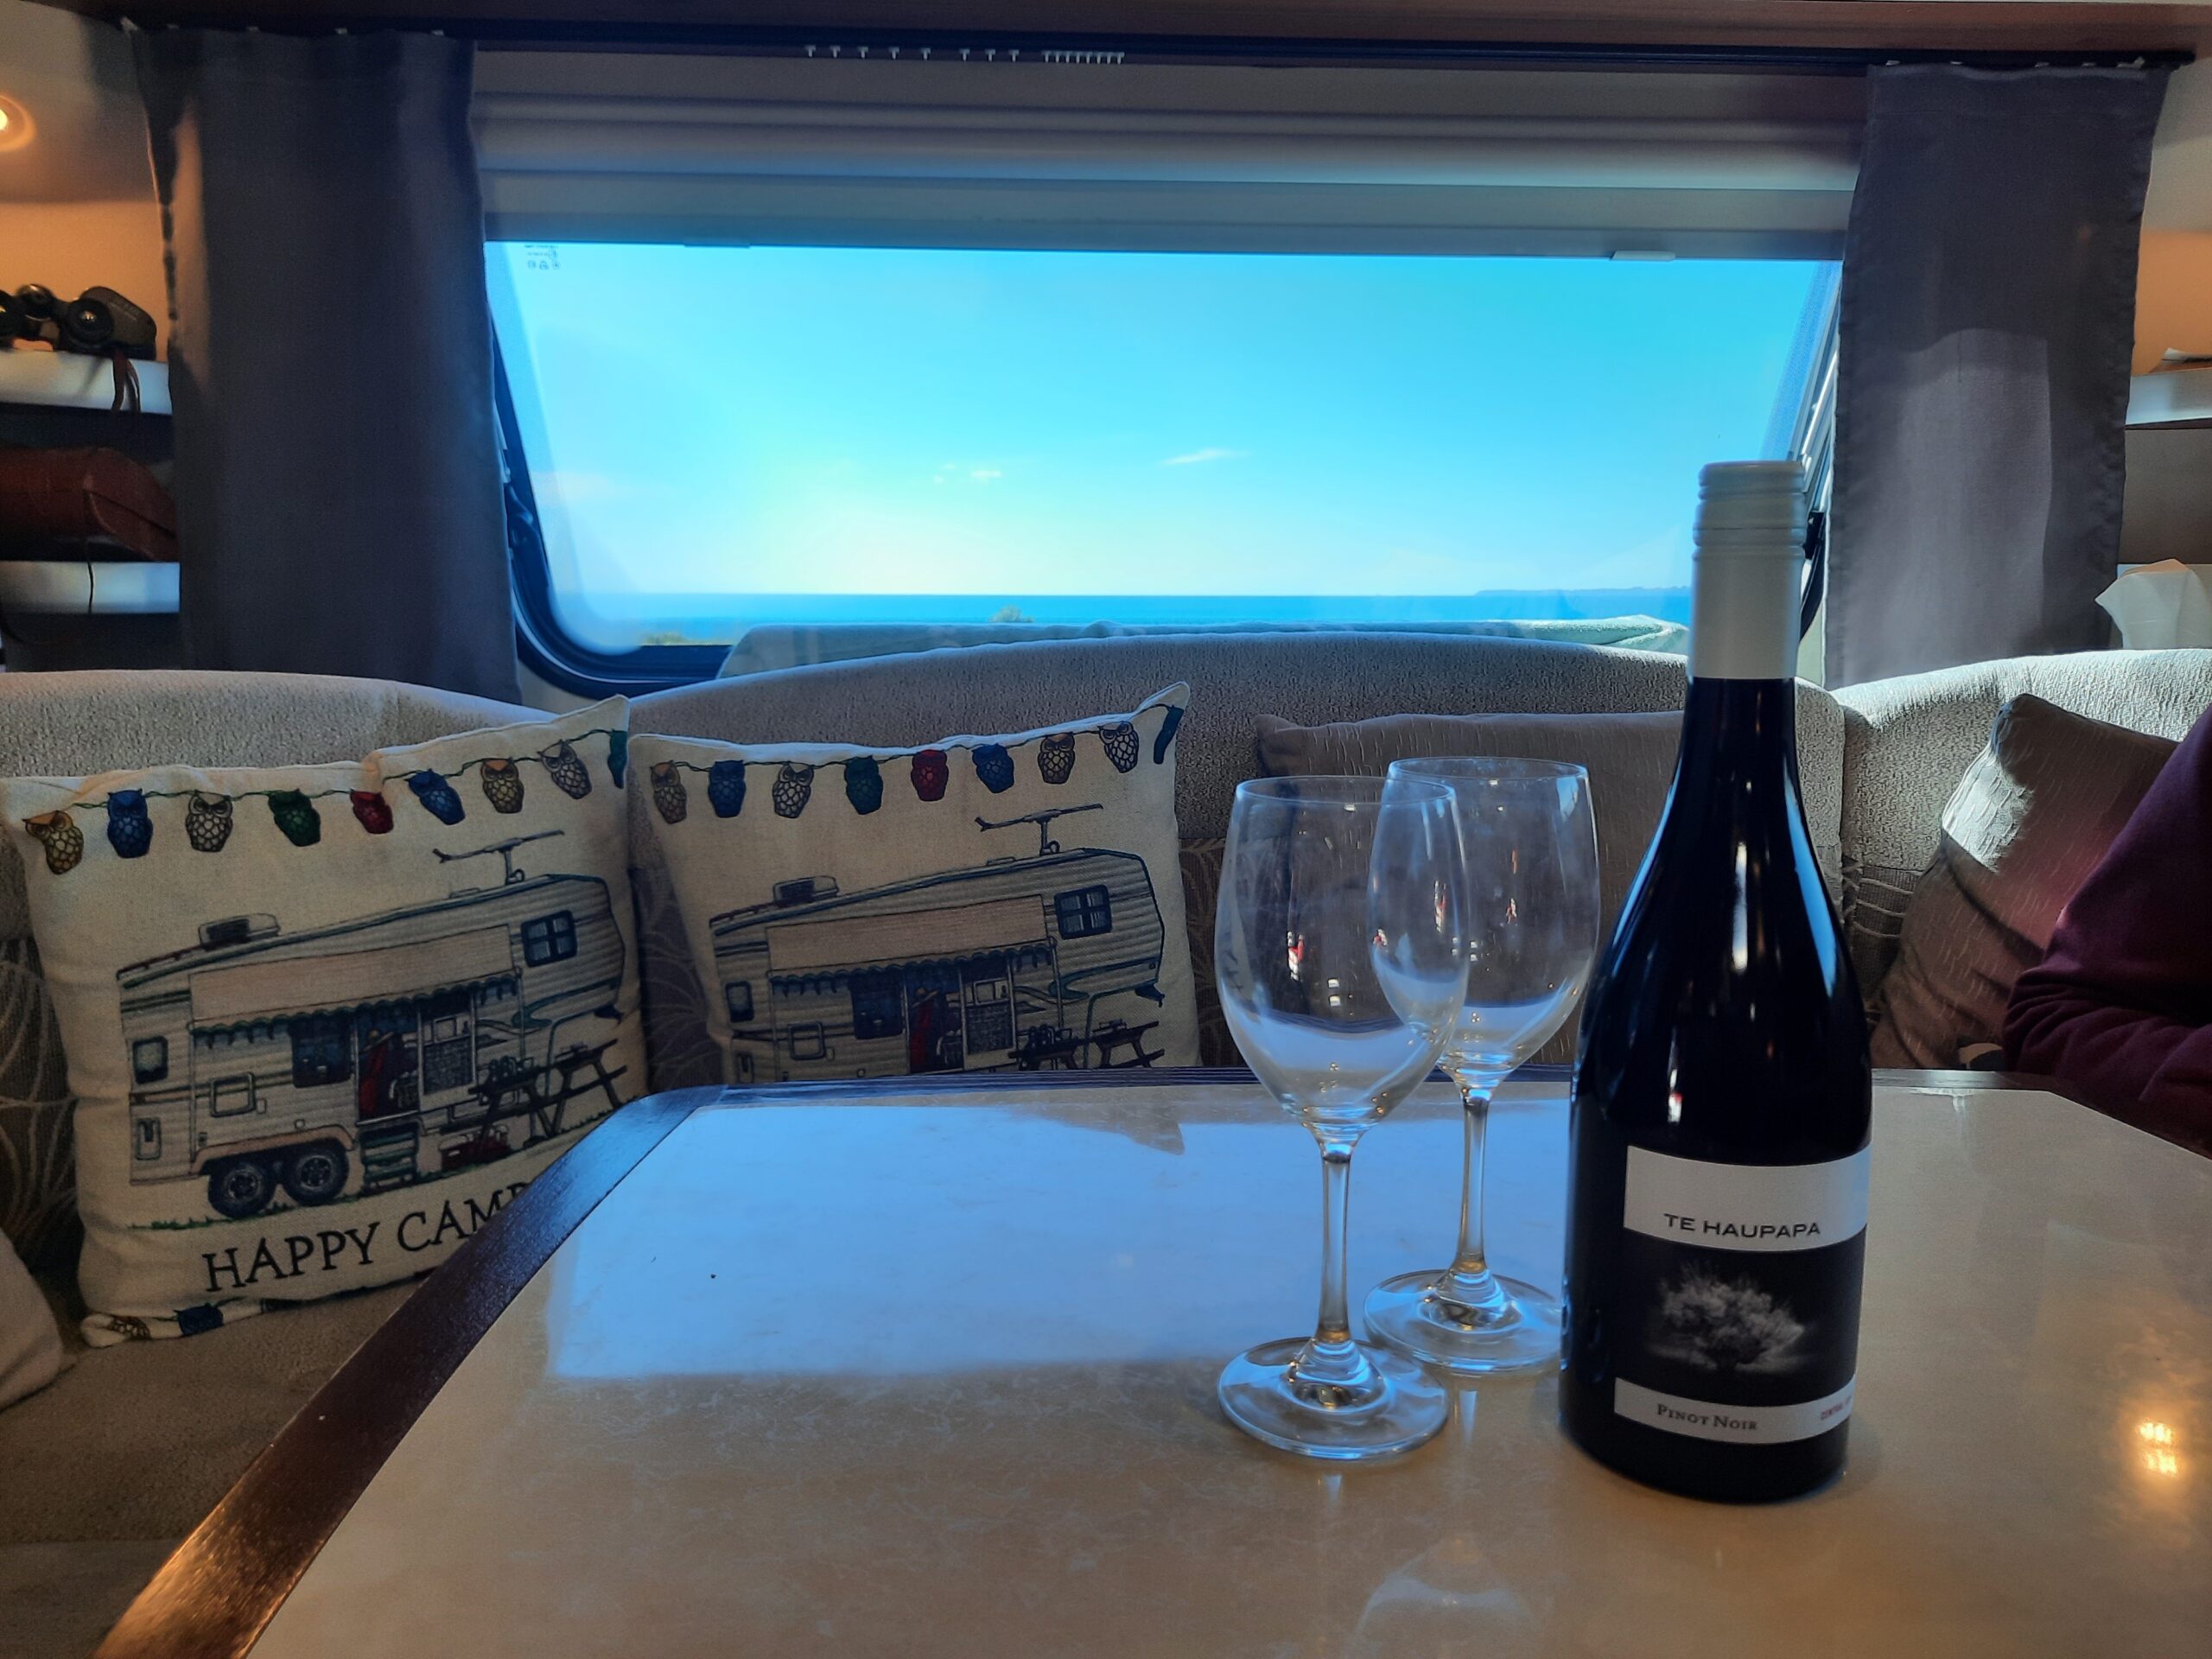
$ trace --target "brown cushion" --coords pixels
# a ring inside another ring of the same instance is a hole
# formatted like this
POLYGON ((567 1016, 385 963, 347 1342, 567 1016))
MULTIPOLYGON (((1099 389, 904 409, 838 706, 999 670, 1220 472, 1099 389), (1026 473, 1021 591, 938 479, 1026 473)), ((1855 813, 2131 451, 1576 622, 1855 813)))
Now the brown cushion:
POLYGON ((2127 820, 2176 747, 2172 741, 2069 712, 2036 696, 2022 694, 1999 709, 1986 750, 1971 765, 1946 805, 1936 858, 1916 888, 1902 926, 1897 963, 1880 988, 1872 1048, 1877 1065, 1919 1067, 1958 1066, 1970 1046, 2000 1042, 2004 1012, 2014 980, 2042 958, 2061 911, 2127 820))
POLYGON ((1194 981, 1199 1064, 1209 1066, 1242 1065, 1244 1062, 1227 1028, 1214 971, 1214 925, 1225 849, 1224 837, 1185 838, 1179 844, 1179 866, 1185 897, 1185 913, 1194 981))
MULTIPOLYGON (((1440 715, 1406 715, 1302 728, 1271 716, 1261 716, 1257 744, 1267 774, 1378 775, 1395 760, 1416 756, 1467 755, 1542 760, 1581 765, 1589 773, 1599 846, 1601 939, 1609 938, 1657 826, 1671 783, 1681 716, 1670 711, 1656 713, 1440 715)), ((1535 1057, 1539 1062, 1567 1063, 1574 1057, 1576 1032, 1572 1021, 1535 1057)))
POLYGON ((33 1272, 73 1262, 80 1234, 75 1208, 73 1117, 74 1102, 68 1091, 60 1035, 35 950, 29 938, 0 939, 0 1231, 33 1272))

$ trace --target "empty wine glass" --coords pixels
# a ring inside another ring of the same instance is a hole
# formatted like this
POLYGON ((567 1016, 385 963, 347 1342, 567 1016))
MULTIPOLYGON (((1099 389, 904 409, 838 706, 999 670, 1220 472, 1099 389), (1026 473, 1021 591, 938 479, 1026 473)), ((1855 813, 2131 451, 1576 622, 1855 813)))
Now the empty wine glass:
POLYGON ((1579 766, 1511 759, 1423 758, 1394 762, 1391 778, 1446 783, 1453 791, 1465 861, 1469 964, 1465 1005, 1445 1045, 1443 1064, 1459 1087, 1464 1108, 1464 1178, 1458 1250, 1449 1268, 1395 1275, 1371 1292, 1363 1311, 1370 1336, 1402 1353, 1461 1376, 1529 1370, 1558 1363, 1560 1316, 1558 1298, 1522 1281, 1494 1274, 1486 1264, 1484 1234, 1484 1154, 1491 1096, 1505 1076, 1538 1051, 1575 1011, 1588 984, 1598 943, 1597 849, 1586 772, 1579 766))
POLYGON ((1446 1393, 1415 1364, 1351 1338, 1346 1300, 1345 1247, 1350 1162, 1356 1141, 1426 1078, 1465 998, 1459 826, 1450 789, 1429 780, 1301 777, 1244 782, 1234 798, 1217 918, 1217 976, 1229 1029, 1264 1087, 1319 1143, 1324 1167, 1323 1268, 1319 1312, 1314 1335, 1267 1343, 1232 1360, 1219 1379, 1218 1397, 1230 1420, 1256 1438, 1286 1450, 1327 1459, 1359 1459, 1403 1452, 1433 1435, 1447 1416, 1446 1393))

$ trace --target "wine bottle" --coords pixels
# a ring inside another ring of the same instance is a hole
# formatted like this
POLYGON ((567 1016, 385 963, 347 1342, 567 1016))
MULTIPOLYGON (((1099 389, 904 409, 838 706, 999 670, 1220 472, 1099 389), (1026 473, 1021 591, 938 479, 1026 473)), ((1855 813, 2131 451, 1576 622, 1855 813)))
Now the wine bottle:
POLYGON ((1737 1501, 1778 1498, 1816 1486, 1841 1469, 1853 1396, 1870 1159, 1871 1069, 1860 998, 1802 812, 1796 757, 1794 673, 1806 514, 1802 473, 1794 463, 1758 462, 1704 468, 1696 531, 1689 686, 1675 778, 1660 826, 1586 1001, 1572 1109, 1570 1205, 1560 1415, 1567 1435, 1599 1460, 1637 1480, 1696 1497, 1737 1501))

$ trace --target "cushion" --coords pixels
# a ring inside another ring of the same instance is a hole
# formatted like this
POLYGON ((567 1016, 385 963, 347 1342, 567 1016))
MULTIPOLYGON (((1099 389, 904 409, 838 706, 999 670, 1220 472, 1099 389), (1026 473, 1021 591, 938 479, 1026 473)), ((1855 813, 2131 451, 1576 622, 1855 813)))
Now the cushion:
POLYGON ((1126 713, 1007 736, 953 736, 913 750, 820 744, 750 746, 639 735, 633 753, 652 791, 652 821, 727 1079, 736 1084, 928 1072, 1195 1063, 1196 1020, 1174 818, 1173 744, 1187 691, 1179 684, 1126 713))
POLYGON ((1228 1029, 1215 976, 1214 921, 1225 859, 1226 837, 1186 838, 1180 842, 1179 857, 1185 919, 1194 982, 1198 1064, 1206 1066, 1236 1066, 1245 1063, 1228 1029))
POLYGON ((626 709, 619 700, 549 721, 486 729, 333 765, 257 769, 170 769, 0 783, 0 817, 28 865, 31 917, 78 1103, 75 1124, 86 1340, 194 1333, 263 1308, 410 1277, 441 1261, 598 1118, 645 1088, 622 797, 626 709))
POLYGON ((0 941, 0 1236, 10 1241, 27 1266, 41 1270, 67 1258, 77 1243, 71 1101, 59 1033, 34 942, 26 937, 0 941))
MULTIPOLYGON (((1259 721, 1260 760, 1269 774, 1380 775, 1396 760, 1423 756, 1468 755, 1540 760, 1581 765, 1588 772, 1599 844, 1601 939, 1609 938, 1656 829, 1670 787, 1681 726, 1679 713, 1402 715, 1332 725, 1303 728, 1266 715, 1259 721)), ((1533 1058, 1538 1063, 1571 1064, 1576 1050, 1577 1027, 1572 1020, 1533 1058)))
MULTIPOLYGON (((1236 785, 1256 774, 1253 729, 1262 713, 1313 724, 1420 709, 1499 713, 1681 709, 1688 684, 1682 660, 1652 653, 1541 641, 1427 635, 1315 632, 1124 637, 976 646, 887 658, 822 664, 681 687, 637 699, 632 730, 747 743, 843 741, 893 751, 931 744, 943 732, 1007 732, 1080 721, 1103 710, 1132 709, 1158 687, 1181 680, 1195 689, 1176 741, 1179 831, 1186 837, 1225 836, 1236 785)), ((1833 700, 1816 687, 1799 687, 1799 735, 1816 849, 1833 868, 1841 780, 1842 719, 1833 700)))
POLYGON ((2001 1041, 2004 1011, 2015 979, 2043 957, 2061 910, 2126 823, 2176 747, 2173 741, 2069 712, 2032 695, 2021 695, 2002 706, 1982 753, 1971 763, 1944 808, 1937 852, 1904 914, 1896 963, 1882 982, 1872 1049, 1878 1065, 1943 1068, 1961 1065, 1969 1049, 2001 1041))
POLYGON ((651 808, 640 805, 647 792, 634 791, 632 813, 632 893, 638 920, 644 1020, 652 1088, 657 1091, 720 1084, 724 1081, 726 1050, 711 1030, 707 998, 664 855, 649 822, 651 808))
MULTIPOLYGON (((1863 993, 1878 1007, 1879 988, 1896 957, 1903 922, 1916 886, 1936 858, 1944 807, 1967 769, 1983 752, 1998 712, 2016 696, 2036 696, 2082 715, 2178 741, 2212 698, 2212 649, 2151 652, 2094 651, 1974 663, 1840 689, 1833 700, 1843 720, 1842 775, 1849 779, 1839 815, 1844 848, 1847 936, 1863 993)), ((1818 787, 1807 755, 1808 797, 1818 787)), ((1815 847, 1821 834, 1815 810, 1815 847)))
POLYGON ((46 1300, 5 1238, 0 1236, 0 1409, 44 1387, 58 1375, 63 1363, 62 1349, 55 1322, 46 1300))
MULTIPOLYGON (((543 717, 541 711, 426 688, 337 677, 133 668, 0 674, 0 775, 69 776, 174 763, 260 766, 353 757, 372 748, 418 742, 451 733, 543 717)), ((59 1035, 30 938, 25 871, 15 839, 0 834, 0 1228, 35 1274, 73 1265, 81 1237, 75 1215, 71 1112, 59 1035)))

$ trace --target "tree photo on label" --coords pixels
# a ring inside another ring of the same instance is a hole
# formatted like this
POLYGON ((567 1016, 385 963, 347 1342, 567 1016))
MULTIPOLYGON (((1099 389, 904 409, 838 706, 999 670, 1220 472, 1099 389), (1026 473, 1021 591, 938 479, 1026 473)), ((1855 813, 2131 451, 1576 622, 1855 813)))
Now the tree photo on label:
POLYGON ((1700 1264, 1690 1267, 1662 1294, 1657 1310, 1658 1322, 1673 1339, 1673 1357, 1719 1371, 1792 1370, 1804 1363, 1804 1357, 1793 1352, 1807 1329, 1792 1313, 1789 1302, 1777 1299, 1747 1274, 1728 1279, 1700 1264))

